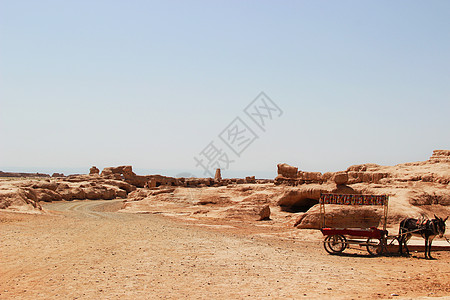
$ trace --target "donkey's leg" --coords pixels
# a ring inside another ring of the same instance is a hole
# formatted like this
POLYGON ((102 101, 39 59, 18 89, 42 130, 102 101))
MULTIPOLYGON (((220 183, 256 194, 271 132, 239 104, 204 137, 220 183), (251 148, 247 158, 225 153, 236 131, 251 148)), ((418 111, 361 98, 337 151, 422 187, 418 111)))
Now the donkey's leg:
POLYGON ((429 238, 427 235, 425 238, 425 258, 428 259, 428 255, 429 243, 429 238))
POLYGON ((434 238, 434 236, 430 237, 429 238, 428 253, 428 257, 429 259, 433 259, 431 255, 431 248, 432 242, 434 238))
POLYGON ((431 259, 432 259, 431 253, 431 249, 432 239, 429 239, 428 252, 428 258, 431 259))
POLYGON ((403 253, 402 249, 403 251, 402 247, 403 237, 402 232, 403 234, 402 226, 403 220, 400 224, 400 226, 397 239, 399 243, 399 247, 398 251, 400 254, 401 255, 403 254, 402 251, 403 253))
POLYGON ((403 243, 403 237, 401 236, 399 237, 398 238, 399 246, 399 250, 398 250, 401 256, 403 253, 402 245, 403 243))
POLYGON ((406 252, 407 256, 410 256, 409 248, 408 248, 407 244, 412 235, 411 234, 407 234, 406 236, 405 234, 404 241, 404 245, 406 252))

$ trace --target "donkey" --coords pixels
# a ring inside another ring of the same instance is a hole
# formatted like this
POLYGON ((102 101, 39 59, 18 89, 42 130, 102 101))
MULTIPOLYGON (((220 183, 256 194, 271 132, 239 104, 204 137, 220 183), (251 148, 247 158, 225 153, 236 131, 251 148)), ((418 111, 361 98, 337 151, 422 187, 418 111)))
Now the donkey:
POLYGON ((434 238, 438 235, 442 238, 445 232, 446 228, 445 222, 448 218, 448 216, 444 219, 438 217, 434 215, 435 219, 421 221, 416 219, 410 218, 405 219, 401 221, 399 231, 399 250, 400 254, 403 254, 402 248, 403 244, 406 251, 407 255, 409 255, 409 250, 407 246, 407 242, 411 237, 411 235, 417 235, 422 236, 425 240, 425 258, 432 259, 431 254, 431 245, 434 238))

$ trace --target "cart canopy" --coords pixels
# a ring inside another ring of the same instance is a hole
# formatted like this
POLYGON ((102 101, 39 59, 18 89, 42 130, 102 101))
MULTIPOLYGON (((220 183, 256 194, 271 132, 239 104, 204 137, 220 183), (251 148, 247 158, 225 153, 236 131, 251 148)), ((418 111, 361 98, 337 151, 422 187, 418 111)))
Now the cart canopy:
POLYGON ((350 194, 321 194, 319 202, 321 204, 326 204, 349 205, 377 205, 384 206, 388 204, 388 195, 372 195, 350 194))

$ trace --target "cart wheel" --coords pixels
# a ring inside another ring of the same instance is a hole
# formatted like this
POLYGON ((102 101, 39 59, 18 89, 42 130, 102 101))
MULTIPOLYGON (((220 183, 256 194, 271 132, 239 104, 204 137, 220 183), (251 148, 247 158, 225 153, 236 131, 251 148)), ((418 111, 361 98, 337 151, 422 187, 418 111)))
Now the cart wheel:
POLYGON ((370 255, 375 256, 380 254, 382 250, 380 241, 379 239, 369 238, 368 239, 366 243, 367 244, 366 247, 370 255))
POLYGON ((325 238, 324 243, 324 247, 327 252, 331 254, 334 254, 343 252, 347 247, 347 242, 345 237, 341 235, 330 235, 325 238))

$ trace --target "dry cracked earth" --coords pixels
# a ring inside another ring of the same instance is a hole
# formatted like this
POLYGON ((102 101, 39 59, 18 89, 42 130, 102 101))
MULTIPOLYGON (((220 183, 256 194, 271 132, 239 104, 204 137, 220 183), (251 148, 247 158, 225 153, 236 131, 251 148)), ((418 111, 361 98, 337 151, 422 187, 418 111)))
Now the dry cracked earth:
POLYGON ((48 203, 44 207, 51 214, 41 215, 18 214, 2 212, 0 216, 1 245, 0 250, 0 299, 255 299, 374 299, 405 299, 450 296, 450 252, 435 252, 436 261, 422 259, 423 253, 417 253, 408 258, 396 256, 382 257, 369 257, 365 251, 353 250, 342 256, 327 255, 319 238, 307 238, 308 232, 292 228, 279 229, 275 232, 263 223, 251 224, 232 223, 225 220, 207 224, 178 220, 156 214, 133 214, 117 212, 123 202, 115 201, 80 201, 48 203))

